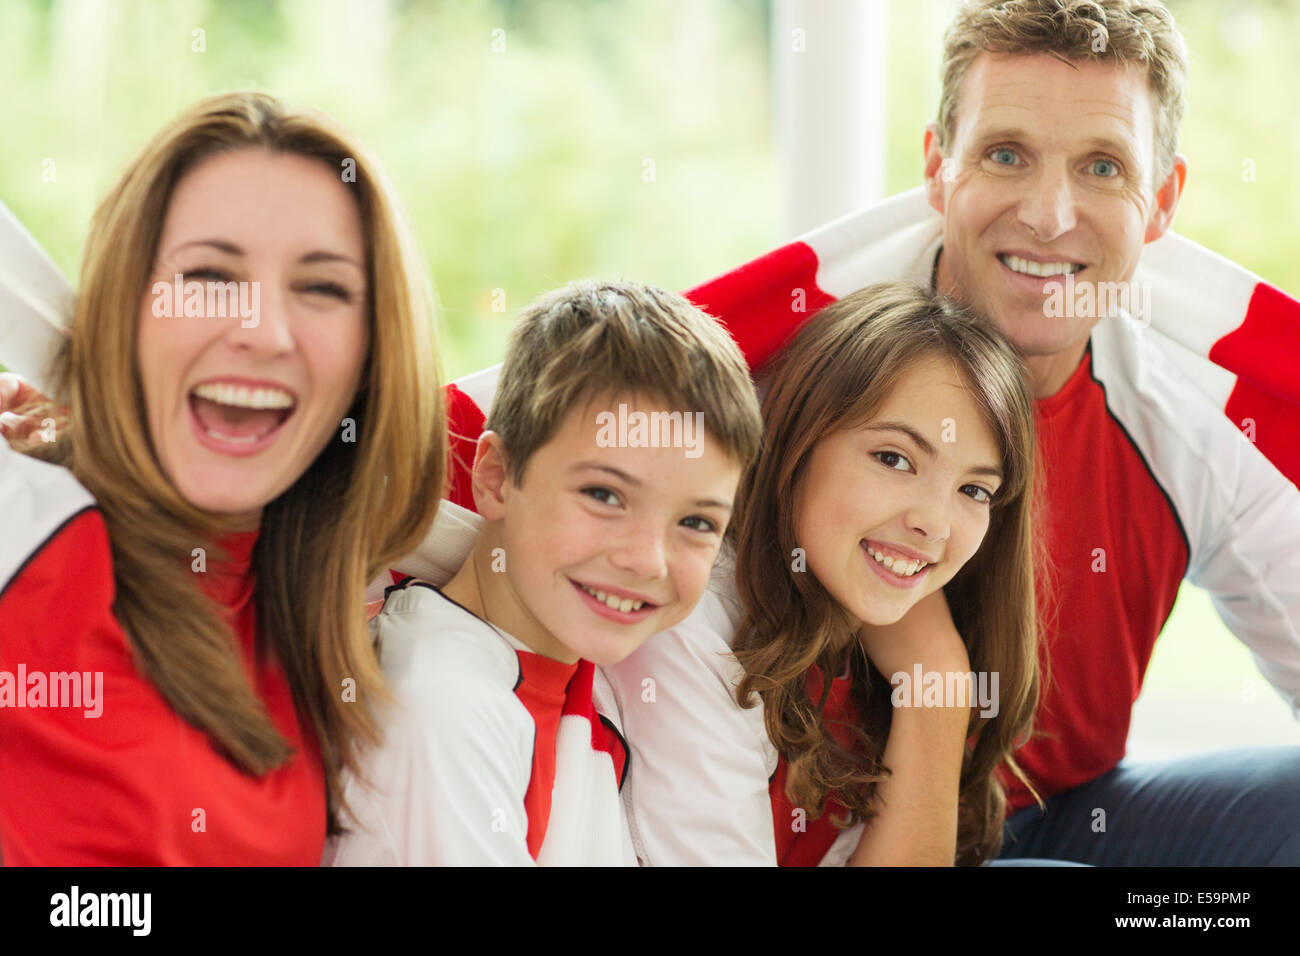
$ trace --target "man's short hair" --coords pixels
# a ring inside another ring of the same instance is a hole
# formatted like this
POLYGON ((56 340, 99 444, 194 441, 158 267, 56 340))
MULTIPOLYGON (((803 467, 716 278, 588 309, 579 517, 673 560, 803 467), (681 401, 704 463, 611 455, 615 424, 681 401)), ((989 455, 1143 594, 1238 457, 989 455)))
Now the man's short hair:
POLYGON ((500 434, 512 482, 521 485, 526 466, 533 453, 553 438, 567 413, 582 403, 636 393, 666 402, 670 410, 703 413, 703 429, 745 470, 756 456, 762 437, 761 414, 748 368, 740 349, 722 326, 679 294, 632 282, 586 280, 572 283, 542 296, 523 311, 513 328, 492 409, 484 428, 500 434))
POLYGON ((1138 64, 1146 70, 1155 109, 1157 184, 1172 171, 1180 124, 1185 110, 1186 44, 1169 11, 1157 0, 966 0, 945 34, 941 95, 938 119, 940 148, 947 152, 955 131, 961 84, 971 64, 981 53, 1050 54, 1068 61, 1107 61, 1138 64))

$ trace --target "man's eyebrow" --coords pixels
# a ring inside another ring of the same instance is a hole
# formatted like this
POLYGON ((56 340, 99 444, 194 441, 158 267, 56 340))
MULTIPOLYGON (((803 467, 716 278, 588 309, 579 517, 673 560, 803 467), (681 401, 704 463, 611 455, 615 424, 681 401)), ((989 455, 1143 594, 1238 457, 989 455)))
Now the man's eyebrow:
MULTIPOLYGON (((1019 127, 989 126, 982 129, 977 127, 970 140, 978 149, 996 142, 1009 141, 1019 143, 1028 143, 1032 137, 1027 131, 1019 127)), ((1133 154, 1133 146, 1124 140, 1106 136, 1091 136, 1084 141, 1084 146, 1091 151, 1100 151, 1120 154, 1126 156, 1133 154)))
MULTIPOLYGON (((173 248, 173 254, 191 246, 208 246, 225 253, 237 256, 245 256, 245 250, 236 244, 224 239, 206 238, 187 242, 173 248)), ((362 269, 361 265, 354 259, 340 253, 323 250, 315 250, 304 255, 299 261, 303 264, 312 264, 322 262, 341 262, 352 266, 358 269, 362 269)))
MULTIPOLYGON (((577 462, 569 471, 594 470, 602 471, 612 474, 634 487, 641 487, 643 482, 631 475, 611 466, 589 461, 577 462)), ((709 508, 716 508, 730 513, 733 507, 731 503, 715 499, 697 499, 692 503, 694 507, 709 508)))

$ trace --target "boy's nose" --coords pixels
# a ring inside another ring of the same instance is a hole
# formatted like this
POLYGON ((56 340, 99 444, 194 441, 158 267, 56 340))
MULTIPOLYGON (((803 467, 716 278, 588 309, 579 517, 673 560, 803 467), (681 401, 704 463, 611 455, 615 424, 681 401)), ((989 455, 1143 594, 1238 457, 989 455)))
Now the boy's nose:
POLYGON ((666 557, 662 533, 643 527, 638 529, 629 529, 629 533, 610 551, 610 560, 613 565, 641 579, 659 579, 667 576, 666 557))

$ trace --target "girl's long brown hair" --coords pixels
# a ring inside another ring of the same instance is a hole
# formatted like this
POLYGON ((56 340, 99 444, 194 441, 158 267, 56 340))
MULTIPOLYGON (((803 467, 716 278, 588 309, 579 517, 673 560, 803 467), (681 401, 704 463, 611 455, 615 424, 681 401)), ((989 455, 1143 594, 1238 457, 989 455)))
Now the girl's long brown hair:
POLYGON ((359 390, 347 414, 355 423, 355 441, 332 440, 294 485, 265 507, 253 558, 258 624, 286 673, 300 716, 319 744, 326 776, 329 833, 338 831, 339 772, 356 766, 356 744, 381 738, 371 705, 387 698, 361 605, 366 584, 417 544, 435 513, 445 476, 446 425, 437 364, 431 285, 394 193, 373 157, 350 135, 322 114, 288 110, 268 95, 238 92, 206 99, 165 127, 134 160, 97 209, 87 241, 71 334, 58 360, 56 401, 69 407, 54 446, 32 442, 23 450, 66 465, 96 499, 109 532, 117 590, 113 611, 127 634, 139 667, 179 715, 206 734, 226 757, 248 773, 265 774, 292 755, 245 676, 228 628, 189 568, 192 548, 211 547, 224 522, 184 500, 165 476, 150 442, 137 363, 137 321, 173 188, 185 173, 217 152, 255 148, 300 155, 326 164, 353 193, 361 213, 366 252, 370 347, 359 390))
POLYGON ((978 551, 944 588, 955 622, 967 648, 972 671, 999 673, 999 712, 988 719, 973 711, 960 779, 957 863, 977 863, 995 857, 1001 844, 1006 797, 995 772, 1001 763, 1028 784, 1012 754, 1029 735, 1040 687, 1035 606, 1035 544, 1031 529, 1035 443, 1032 401, 1017 353, 995 329, 942 296, 908 282, 871 285, 826 307, 802 328, 769 371, 763 404, 764 446, 741 486, 735 518, 736 578, 744 613, 734 647, 746 673, 736 693, 741 706, 753 706, 755 692, 763 699, 767 734, 788 763, 787 796, 815 816, 824 812, 826 798, 833 792, 850 813, 837 827, 872 819, 875 784, 889 771, 880 763, 891 720, 890 685, 864 657, 854 623, 813 574, 792 569, 791 557, 797 548, 791 503, 814 446, 827 434, 868 423, 909 365, 925 355, 947 357, 958 368, 1000 445, 1004 478, 992 504, 988 531, 978 551), (852 697, 862 721, 845 748, 828 733, 823 717, 830 679, 814 701, 807 687, 811 669, 834 677, 848 666, 852 675, 852 697))

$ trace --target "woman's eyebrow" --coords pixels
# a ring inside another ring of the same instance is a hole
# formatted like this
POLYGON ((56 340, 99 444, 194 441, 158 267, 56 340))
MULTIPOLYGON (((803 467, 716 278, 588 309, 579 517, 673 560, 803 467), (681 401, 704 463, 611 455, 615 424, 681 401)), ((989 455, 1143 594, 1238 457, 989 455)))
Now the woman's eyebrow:
MULTIPOLYGON (((238 245, 223 239, 208 238, 189 241, 175 247, 171 250, 173 254, 191 246, 203 245, 212 247, 222 252, 237 256, 245 256, 245 251, 238 245)), ((323 250, 314 250, 301 257, 300 262, 304 264, 313 264, 323 262, 340 262, 353 266, 359 270, 364 271, 359 263, 354 259, 339 253, 323 250)))
POLYGON ((202 245, 210 246, 220 251, 239 256, 244 255, 244 250, 235 244, 226 240, 209 238, 189 241, 174 247, 170 252, 173 254, 191 246, 202 245))

